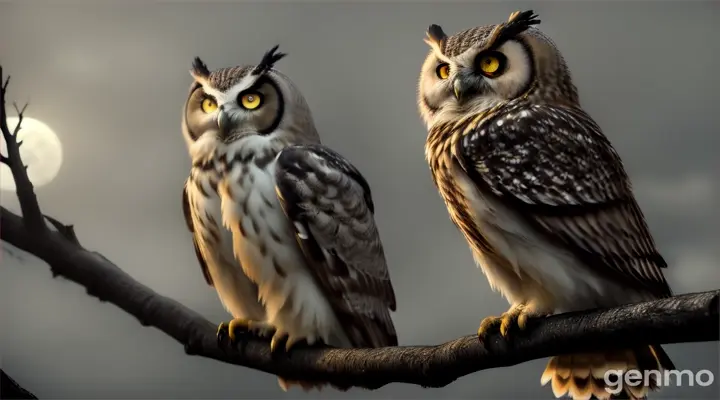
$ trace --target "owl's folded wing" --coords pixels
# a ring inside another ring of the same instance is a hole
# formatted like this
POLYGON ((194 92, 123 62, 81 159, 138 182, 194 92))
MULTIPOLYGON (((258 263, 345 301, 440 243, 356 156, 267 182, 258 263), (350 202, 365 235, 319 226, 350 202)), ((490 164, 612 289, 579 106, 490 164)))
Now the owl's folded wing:
POLYGON ((331 304, 354 347, 375 347, 397 345, 397 335, 388 310, 396 309, 396 300, 385 259, 383 247, 374 220, 374 210, 369 187, 362 175, 346 160, 339 154, 321 145, 304 145, 285 148, 278 157, 276 167, 276 190, 284 211, 293 224, 298 242, 316 280, 331 304))
POLYGON ((553 242, 570 250, 598 272, 643 288, 658 296, 670 295, 670 289, 660 269, 667 266, 656 248, 643 215, 633 195, 630 183, 619 156, 593 120, 580 109, 545 105, 534 106, 511 109, 485 120, 476 127, 469 126, 466 134, 457 141, 454 153, 465 171, 484 193, 491 193, 515 211, 538 231, 553 242))

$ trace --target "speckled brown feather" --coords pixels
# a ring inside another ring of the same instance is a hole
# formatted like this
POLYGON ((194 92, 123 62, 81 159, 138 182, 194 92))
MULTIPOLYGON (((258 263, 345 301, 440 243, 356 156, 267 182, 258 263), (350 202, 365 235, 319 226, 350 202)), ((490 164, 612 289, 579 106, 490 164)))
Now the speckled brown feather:
POLYGON ((208 81, 209 85, 219 91, 226 91, 242 80, 247 74, 251 72, 254 67, 250 66, 234 66, 236 67, 223 68, 213 71, 209 76, 208 81))
POLYGON ((466 51, 470 48, 476 46, 480 46, 484 48, 489 48, 496 47, 503 44, 507 40, 516 36, 528 29, 529 27, 540 23, 533 11, 516 12, 512 13, 507 22, 495 25, 480 26, 464 30, 451 36, 439 35, 440 32, 443 32, 441 27, 437 25, 432 25, 428 31, 428 36, 437 41, 440 50, 446 57, 454 57, 466 51))
POLYGON ((433 181, 438 189, 451 215, 451 220, 467 238, 472 247, 489 256, 497 254, 482 233, 478 230, 471 212, 466 206, 467 200, 464 193, 456 184, 451 172, 452 165, 458 162, 452 154, 453 144, 471 122, 485 117, 493 112, 492 109, 478 115, 472 115, 455 122, 449 122, 434 126, 430 129, 425 146, 426 159, 429 164, 433 181))
POLYGON ((671 291, 660 269, 667 265, 657 250, 642 213, 633 195, 630 183, 619 156, 593 120, 580 109, 558 106, 528 104, 520 99, 508 104, 473 127, 463 129, 470 132, 458 140, 455 154, 467 173, 483 191, 497 196, 502 202, 511 206, 549 239, 573 251, 578 257, 596 270, 630 285, 643 287, 658 297, 671 296, 671 291))

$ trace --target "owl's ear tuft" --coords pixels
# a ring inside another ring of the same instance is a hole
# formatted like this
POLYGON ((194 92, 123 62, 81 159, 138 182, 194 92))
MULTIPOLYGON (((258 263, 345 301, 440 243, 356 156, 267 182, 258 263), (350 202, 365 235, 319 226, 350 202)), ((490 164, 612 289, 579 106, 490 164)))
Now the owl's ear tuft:
POLYGON ((493 37, 490 41, 494 46, 498 46, 511 39, 530 28, 530 26, 540 24, 541 20, 538 19, 538 15, 532 10, 528 10, 526 11, 517 11, 512 13, 509 17, 507 22, 498 25, 494 32, 493 37))
POLYGON ((446 38, 447 36, 440 25, 432 24, 428 29, 427 34, 429 39, 436 41, 436 42, 440 42, 446 38))
POLYGON ((252 73, 252 75, 259 75, 264 73, 273 68, 275 63, 287 55, 287 54, 279 52, 277 54, 276 52, 280 45, 277 45, 265 53, 261 61, 255 68, 252 73))
POLYGON ((191 75, 197 80, 205 80, 209 78, 210 72, 207 66, 199 57, 195 57, 193 61, 192 67, 190 71, 191 75))
POLYGON ((447 37, 447 36, 443 30, 439 25, 433 24, 429 26, 429 27, 426 33, 426 37, 425 41, 429 44, 433 43, 439 46, 447 37))
POLYGON ((442 49, 443 43, 447 37, 447 36, 440 25, 432 24, 428 29, 426 33, 426 38, 423 40, 436 51, 442 53, 442 49))

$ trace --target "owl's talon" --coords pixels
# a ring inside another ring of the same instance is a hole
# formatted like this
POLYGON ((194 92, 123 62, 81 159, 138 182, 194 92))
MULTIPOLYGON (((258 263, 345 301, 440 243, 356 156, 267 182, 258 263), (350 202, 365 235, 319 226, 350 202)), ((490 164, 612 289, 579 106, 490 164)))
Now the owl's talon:
POLYGON ((499 332, 503 338, 508 339, 510 332, 516 328, 520 330, 525 330, 527 323, 528 315, 525 311, 525 306, 521 304, 513 307, 499 317, 494 316, 485 318, 481 323, 478 333, 479 338, 482 342, 492 330, 499 325, 499 332))
POLYGON ((218 347, 222 348, 223 350, 225 346, 225 342, 228 338, 228 330, 229 326, 227 323, 223 322, 218 325, 217 331, 216 336, 217 334, 217 341, 218 347))
POLYGON ((285 333, 280 333, 278 332, 272 337, 270 346, 270 350, 272 355, 276 356, 286 351, 285 350, 286 346, 289 336, 285 333))
POLYGON ((525 330, 527 326, 528 314, 526 313, 521 313, 518 317, 517 321, 517 325, 520 330, 525 330))
POLYGON ((286 333, 281 333, 277 332, 272 338, 270 346, 271 354, 274 356, 278 356, 283 354, 287 355, 294 349, 298 347, 303 347, 324 346, 322 340, 318 340, 314 342, 314 345, 310 345, 305 337, 291 336, 286 333))
POLYGON ((484 342, 488 334, 491 333, 492 329, 501 324, 502 318, 503 317, 491 316, 482 320, 478 329, 477 334, 481 342, 484 342))
POLYGON ((217 334, 219 346, 224 347, 226 340, 229 341, 230 346, 235 347, 247 339, 252 336, 260 338, 264 338, 273 335, 276 328, 266 322, 237 318, 227 323, 223 322, 218 327, 217 334))
POLYGON ((501 335, 505 338, 507 338, 509 332, 514 324, 517 323, 517 318, 516 316, 511 314, 507 313, 503 314, 502 320, 500 326, 500 331, 501 335))

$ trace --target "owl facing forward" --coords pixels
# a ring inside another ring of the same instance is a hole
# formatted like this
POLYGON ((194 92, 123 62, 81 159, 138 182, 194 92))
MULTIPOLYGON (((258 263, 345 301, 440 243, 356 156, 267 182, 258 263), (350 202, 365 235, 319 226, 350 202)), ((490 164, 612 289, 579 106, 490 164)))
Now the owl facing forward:
MULTIPOLYGON (((531 11, 513 13, 506 23, 472 28, 448 37, 438 25, 430 25, 426 40, 431 49, 421 69, 418 100, 420 113, 428 129, 425 153, 435 183, 453 221, 468 241, 475 259, 494 290, 499 290, 512 306, 503 316, 483 319, 478 332, 481 338, 497 327, 504 336, 524 327, 528 317, 599 307, 609 307, 672 295, 661 269, 667 266, 657 249, 635 197, 620 158, 592 118, 581 108, 577 91, 560 51, 548 37, 532 26, 540 22, 531 11)), ((605 379, 606 373, 621 374, 629 370, 656 371, 675 368, 661 346, 652 344, 635 348, 591 354, 576 354, 551 358, 540 382, 551 382, 556 398, 567 394, 575 399, 609 398, 614 390, 605 379)), ((648 386, 625 386, 619 396, 640 398, 657 385, 653 382, 648 386)))
MULTIPOLYGON (((193 165, 183 193, 183 210, 205 281, 215 288, 223 305, 233 316, 232 322, 219 326, 219 341, 236 343, 246 334, 271 337, 272 352, 290 350, 297 342, 322 343, 337 347, 377 347, 397 345, 396 332, 389 312, 395 310, 396 304, 382 245, 374 218, 374 207, 369 185, 357 169, 339 154, 321 144, 310 110, 303 96, 290 79, 275 69, 274 64, 284 56, 276 47, 266 53, 258 65, 211 70, 197 57, 190 73, 194 78, 183 113, 183 132, 193 165)), ((279 377, 280 386, 286 389, 288 382, 279 377)), ((299 381, 305 389, 316 385, 299 381)))

